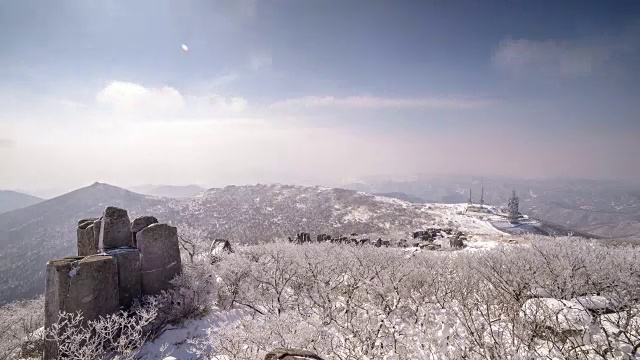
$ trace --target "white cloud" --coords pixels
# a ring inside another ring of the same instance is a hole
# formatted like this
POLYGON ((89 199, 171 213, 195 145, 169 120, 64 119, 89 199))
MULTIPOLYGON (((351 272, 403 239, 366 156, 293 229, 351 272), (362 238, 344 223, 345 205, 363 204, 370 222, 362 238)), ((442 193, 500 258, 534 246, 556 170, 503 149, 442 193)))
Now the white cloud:
POLYGON ((185 108, 185 104, 184 99, 180 92, 174 88, 167 86, 157 88, 147 87, 135 83, 119 81, 113 81, 98 93, 96 100, 100 103, 110 106, 114 111, 118 112, 140 114, 150 114, 173 113, 181 111, 185 108))
POLYGON ((239 96, 225 96, 218 94, 199 94, 184 96, 176 89, 168 86, 154 88, 134 83, 118 81, 114 81, 98 93, 97 98, 98 102, 106 105, 119 114, 144 115, 165 115, 171 117, 194 116, 210 116, 231 115, 243 112, 248 109, 248 100, 239 96))
POLYGON ((521 39, 507 39, 500 43, 492 58, 493 64, 500 70, 516 75, 536 75, 561 76, 572 77, 589 75, 600 67, 608 58, 613 49, 602 46, 588 46, 554 40, 536 41, 521 39))
POLYGON ((489 100, 480 99, 448 97, 399 98, 390 98, 370 96, 349 96, 345 97, 323 96, 309 96, 298 98, 289 99, 271 104, 275 108, 312 108, 325 107, 344 108, 367 109, 388 109, 419 108, 442 109, 465 109, 481 107, 489 104, 489 100))

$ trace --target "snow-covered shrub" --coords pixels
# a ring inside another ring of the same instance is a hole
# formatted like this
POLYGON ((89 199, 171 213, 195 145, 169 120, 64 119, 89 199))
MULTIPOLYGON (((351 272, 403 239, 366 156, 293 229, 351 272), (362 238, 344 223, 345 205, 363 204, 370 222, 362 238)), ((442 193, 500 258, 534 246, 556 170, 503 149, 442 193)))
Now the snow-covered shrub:
POLYGON ((213 330, 209 332, 209 337, 206 341, 196 342, 195 347, 197 358, 207 358, 206 349, 212 347, 217 349, 217 353, 226 355, 229 359, 238 360, 248 360, 261 359, 270 351, 278 347, 291 347, 307 349, 311 351, 318 351, 317 345, 331 340, 326 337, 333 336, 327 332, 322 333, 320 324, 314 323, 294 312, 288 312, 279 316, 271 314, 254 318, 248 317, 231 326, 213 330))
POLYGON ((218 262, 216 271, 219 281, 219 287, 217 295, 217 301, 219 306, 224 309, 229 309, 235 305, 243 305, 247 307, 252 306, 242 302, 246 295, 250 290, 248 287, 248 278, 251 274, 251 262, 247 257, 236 254, 229 254, 222 258, 226 261, 218 262))
POLYGON ((151 333, 157 332, 168 324, 175 324, 180 323, 187 319, 200 317, 208 312, 215 301, 217 294, 217 281, 214 269, 209 262, 202 258, 196 258, 195 261, 184 264, 182 273, 174 278, 171 282, 173 286, 171 289, 164 291, 160 294, 152 297, 145 297, 144 302, 152 302, 154 306, 158 308, 158 313, 154 320, 147 327, 151 333))
POLYGON ((114 359, 136 359, 140 347, 146 339, 148 334, 145 327, 153 321, 157 314, 157 309, 152 301, 143 306, 137 304, 128 312, 123 311, 94 320, 84 322, 81 313, 61 313, 58 322, 45 332, 46 340, 56 344, 59 356, 66 359, 86 360, 107 358, 114 359))
POLYGON ((611 358, 615 355, 636 356, 640 346, 638 325, 640 248, 610 248, 575 237, 550 240, 532 237, 530 245, 509 245, 482 252, 420 252, 409 257, 400 249, 386 249, 324 243, 299 245, 280 243, 243 247, 213 266, 220 280, 218 300, 222 308, 239 307, 250 311, 252 315, 235 324, 216 329, 200 349, 213 348, 214 353, 236 359, 258 358, 274 347, 285 346, 303 347, 333 359, 436 359, 611 358), (552 299, 536 300, 541 292, 552 299))
POLYGON ((207 249, 210 244, 210 238, 207 232, 202 229, 186 223, 179 223, 177 225, 179 237, 179 245, 181 250, 181 254, 183 258, 183 263, 192 263, 199 258, 201 259, 207 256, 207 249))
POLYGON ((0 360, 11 359, 17 358, 21 355, 36 355, 35 353, 41 351, 42 333, 37 330, 44 326, 44 298, 42 297, 32 300, 18 301, 0 307, 0 360), (30 352, 30 354, 20 354, 25 352, 30 352))

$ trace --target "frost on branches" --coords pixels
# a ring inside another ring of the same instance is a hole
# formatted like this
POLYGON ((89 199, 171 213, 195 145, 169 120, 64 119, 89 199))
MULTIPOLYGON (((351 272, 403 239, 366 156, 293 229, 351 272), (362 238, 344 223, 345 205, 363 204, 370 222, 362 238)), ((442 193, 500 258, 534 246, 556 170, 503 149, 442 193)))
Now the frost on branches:
MULTIPOLYGON (((62 318, 56 341, 76 359, 113 358, 159 358, 160 352, 149 351, 153 346, 141 342, 155 337, 158 344, 171 337, 190 318, 208 325, 200 333, 192 332, 187 338, 175 339, 162 349, 170 352, 178 348, 191 351, 188 358, 229 359, 261 359, 274 348, 303 348, 330 359, 639 359, 640 352, 640 248, 629 246, 610 247, 576 238, 547 239, 533 237, 528 245, 508 245, 481 251, 435 252, 417 252, 409 256, 402 249, 318 243, 299 245, 281 242, 251 246, 235 246, 235 253, 225 253, 213 262, 205 252, 195 252, 181 276, 174 280, 175 288, 156 297, 147 299, 133 313, 110 316, 93 324, 88 332, 64 332, 65 325, 80 321, 77 314, 68 314, 62 318)), ((16 329, 30 321, 24 310, 12 320, 16 329)), ((208 249, 207 242, 194 242, 197 248, 208 249)), ((13 309, 30 309, 39 304, 33 304, 13 309)), ((0 312, 5 320, 9 312, 0 312)), ((14 340, 14 354, 19 353, 14 340)))
POLYGON ((209 337, 196 341, 195 349, 199 356, 224 355, 231 359, 258 359, 274 347, 296 347, 313 351, 329 359, 499 359, 561 358, 572 359, 626 359, 640 356, 640 250, 636 248, 609 248, 580 239, 565 238, 556 240, 534 240, 531 246, 509 246, 481 252, 449 253, 420 253, 408 258, 400 250, 321 244, 295 245, 280 243, 241 248, 238 253, 224 257, 214 268, 221 280, 217 302, 224 308, 244 308, 252 314, 239 321, 211 329, 209 337))

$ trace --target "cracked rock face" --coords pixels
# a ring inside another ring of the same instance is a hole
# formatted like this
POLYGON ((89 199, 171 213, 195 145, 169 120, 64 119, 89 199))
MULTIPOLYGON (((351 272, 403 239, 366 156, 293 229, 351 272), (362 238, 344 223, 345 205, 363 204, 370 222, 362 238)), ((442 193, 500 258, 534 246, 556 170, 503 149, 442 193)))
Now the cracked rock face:
MULTIPOLYGON (((46 266, 45 305, 45 328, 49 328, 58 321, 60 311, 71 313, 80 311, 83 316, 83 323, 103 317, 117 311, 119 307, 118 274, 116 262, 113 256, 97 255, 86 257, 71 257, 60 260, 49 261, 46 266)), ((45 344, 44 359, 58 359, 56 344, 48 341, 45 344)))
POLYGON ((122 248, 108 251, 106 253, 114 258, 117 264, 119 296, 119 302, 121 307, 128 308, 132 305, 134 299, 138 298, 142 295, 141 290, 140 257, 140 253, 138 249, 130 248, 129 249, 122 248))
POLYGON ((141 255, 142 293, 146 295, 153 295, 170 288, 170 281, 177 275, 181 273, 181 267, 180 252, 178 240, 177 228, 166 224, 153 224, 136 233, 136 242, 141 255))

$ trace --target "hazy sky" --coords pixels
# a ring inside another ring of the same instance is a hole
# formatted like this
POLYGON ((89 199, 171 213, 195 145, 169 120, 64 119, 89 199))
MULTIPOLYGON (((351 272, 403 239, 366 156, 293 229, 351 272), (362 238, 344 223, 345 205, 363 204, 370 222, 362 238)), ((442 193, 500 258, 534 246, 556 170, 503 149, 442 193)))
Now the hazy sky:
POLYGON ((0 188, 73 188, 99 181, 125 186, 148 183, 221 185, 266 182, 338 184, 374 174, 463 173, 479 175, 562 176, 629 179, 640 178, 640 1, 497 1, 199 0, 5 0, 0 3, 0 188))

